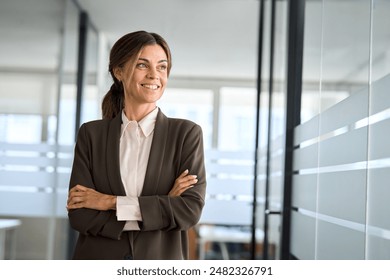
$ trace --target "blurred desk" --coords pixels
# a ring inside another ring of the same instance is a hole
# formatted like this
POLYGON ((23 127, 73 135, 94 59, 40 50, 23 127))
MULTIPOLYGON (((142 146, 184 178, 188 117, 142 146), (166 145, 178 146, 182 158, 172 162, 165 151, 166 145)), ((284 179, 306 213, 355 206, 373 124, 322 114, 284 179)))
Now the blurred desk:
POLYGON ((21 221, 17 219, 0 219, 0 260, 5 259, 6 239, 7 232, 11 233, 10 239, 11 259, 14 259, 15 249, 15 242, 14 229, 21 225, 21 221))
MULTIPOLYGON (((239 228, 235 227, 222 226, 218 225, 204 225, 200 224, 202 225, 198 225, 198 233, 199 255, 199 259, 205 259, 206 243, 209 242, 215 242, 219 244, 221 250, 222 258, 225 260, 229 260, 229 253, 226 243, 240 243, 247 244, 251 242, 252 234, 249 230, 244 231, 239 228)), ((256 229, 256 239, 262 243, 264 238, 264 232, 260 229, 256 229)))

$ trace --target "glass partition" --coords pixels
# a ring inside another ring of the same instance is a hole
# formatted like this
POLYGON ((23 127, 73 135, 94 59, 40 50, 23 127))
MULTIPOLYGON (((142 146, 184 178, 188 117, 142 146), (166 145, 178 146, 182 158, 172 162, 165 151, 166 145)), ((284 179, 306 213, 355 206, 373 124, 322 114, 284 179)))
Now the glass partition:
POLYGON ((60 59, 62 48, 64 17, 72 12, 66 2, 41 0, 32 3, 20 0, 6 1, 1 4, 1 34, 7 38, 0 46, 0 68, 0 168, 0 231, 5 234, 5 243, 0 245, 0 258, 11 259, 61 259, 65 258, 66 236, 62 230, 65 220, 61 218, 65 207, 59 189, 66 179, 66 174, 57 171, 62 168, 66 168, 70 162, 66 155, 70 150, 66 147, 57 147, 57 115, 59 100, 59 85, 62 78, 59 72, 62 68, 60 59), (10 50, 19 55, 15 56, 7 56, 10 50), (42 7, 45 12, 40 9, 33 9, 31 5, 42 7))
MULTIPOLYGON (((0 210, 0 259, 66 259, 68 243, 68 222, 66 208, 66 201, 75 134, 76 90, 79 22, 79 9, 73 1, 58 1, 40 0, 33 3, 21 0, 9 1, 1 4, 0 32, 7 37, 6 43, 0 47, 0 210), (11 48, 19 55, 12 57, 7 56, 7 48, 11 48)), ((97 45, 97 36, 95 30, 89 37, 88 63, 96 63, 97 45)), ((96 77, 89 82, 90 92, 85 96, 97 99, 94 86, 96 82, 96 77)), ((90 69, 96 70, 96 65, 92 65, 87 72, 92 76, 90 69)), ((95 108, 97 104, 88 104, 95 108)))
POLYGON ((271 114, 269 145, 269 153, 268 166, 269 164, 268 179, 269 190, 268 197, 268 209, 271 213, 268 217, 268 259, 279 259, 281 235, 280 229, 281 223, 281 216, 277 213, 280 213, 282 209, 283 198, 284 176, 285 140, 286 114, 286 90, 287 86, 286 82, 287 56, 287 37, 288 1, 276 1, 275 6, 274 41, 273 77, 272 82, 272 97, 270 106, 271 114))
POLYGON ((292 228, 292 256, 299 259, 389 259, 388 222, 385 218, 387 192, 385 186, 387 181, 388 157, 386 141, 388 134, 388 94, 389 78, 388 55, 389 33, 385 27, 389 20, 384 11, 389 5, 383 1, 306 1, 304 68, 301 117, 303 122, 295 129, 292 228))
POLYGON ((390 152, 388 143, 390 127, 390 116, 389 112, 390 104, 389 94, 390 82, 390 31, 387 27, 390 23, 390 19, 387 13, 390 8, 390 1, 376 1, 372 8, 372 47, 370 101, 370 125, 368 142, 369 144, 368 166, 367 221, 367 230, 366 259, 390 259, 390 241, 389 237, 390 229, 390 224, 387 217, 389 210, 389 206, 388 199, 390 196, 388 185, 389 180, 390 156, 390 152))

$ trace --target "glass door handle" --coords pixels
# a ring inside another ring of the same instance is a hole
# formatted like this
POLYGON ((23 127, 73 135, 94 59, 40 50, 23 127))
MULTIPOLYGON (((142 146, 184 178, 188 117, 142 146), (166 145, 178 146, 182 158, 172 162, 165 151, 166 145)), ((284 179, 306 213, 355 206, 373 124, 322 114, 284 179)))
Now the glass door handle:
POLYGON ((267 209, 265 211, 266 216, 267 215, 280 215, 283 213, 280 211, 274 211, 267 209))

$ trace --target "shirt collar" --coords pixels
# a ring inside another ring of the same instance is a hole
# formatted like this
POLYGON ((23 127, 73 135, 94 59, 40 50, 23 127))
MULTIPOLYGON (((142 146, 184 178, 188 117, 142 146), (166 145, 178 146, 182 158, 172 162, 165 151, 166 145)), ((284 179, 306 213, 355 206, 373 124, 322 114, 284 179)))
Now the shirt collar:
MULTIPOLYGON (((141 120, 138 122, 138 126, 140 127, 140 129, 146 138, 147 137, 154 131, 155 124, 157 117, 158 111, 158 107, 157 107, 147 115, 141 120)), ((122 118, 121 135, 122 138, 123 134, 123 133, 129 123, 134 122, 132 123, 136 122, 137 123, 136 121, 129 121, 124 112, 124 110, 122 110, 122 118)))

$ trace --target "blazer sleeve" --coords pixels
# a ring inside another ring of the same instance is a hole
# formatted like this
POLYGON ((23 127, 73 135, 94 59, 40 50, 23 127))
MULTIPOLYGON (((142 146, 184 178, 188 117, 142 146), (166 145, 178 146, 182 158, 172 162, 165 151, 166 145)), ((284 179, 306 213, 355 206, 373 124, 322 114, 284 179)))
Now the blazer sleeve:
POLYGON ((142 217, 141 230, 145 231, 160 230, 168 231, 171 230, 186 230, 193 226, 199 221, 205 201, 206 181, 206 175, 204 159, 203 137, 201 127, 195 124, 189 131, 184 138, 183 144, 179 153, 180 157, 180 168, 182 173, 187 168, 191 174, 196 174, 198 181, 196 185, 182 193, 181 196, 173 197, 166 195, 144 196, 139 197, 139 201, 141 210, 142 217))
MULTIPOLYGON (((92 210, 94 209, 81 208, 68 211, 68 215, 71 227, 82 234, 96 236, 98 235, 113 239, 119 239, 125 223, 117 221, 116 214, 113 210, 104 211, 92 210)), ((86 131, 86 125, 84 124, 80 127, 77 139, 74 154, 74 158, 70 181, 69 188, 70 189, 78 184, 94 189, 96 189, 93 180, 91 168, 92 168, 91 155, 92 153, 91 148, 91 142, 86 131)))

